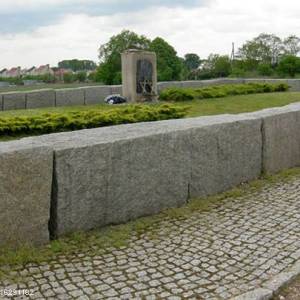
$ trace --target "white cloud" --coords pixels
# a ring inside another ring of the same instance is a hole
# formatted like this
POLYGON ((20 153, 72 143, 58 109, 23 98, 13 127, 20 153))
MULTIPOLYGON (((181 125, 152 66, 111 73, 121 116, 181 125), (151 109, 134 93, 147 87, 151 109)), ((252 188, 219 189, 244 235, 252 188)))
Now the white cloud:
MULTIPOLYGON (((300 3, 295 0, 267 0, 263 1, 259 0, 246 1, 234 0, 213 0, 209 5, 191 8, 169 7, 159 7, 149 8, 142 11, 127 13, 119 13, 109 16, 89 16, 85 14, 67 15, 56 24, 39 28, 29 33, 24 33, 0 35, 0 68, 18 65, 29 67, 29 66, 47 63, 55 64, 60 60, 70 58, 86 58, 97 60, 97 50, 100 44, 107 42, 110 36, 118 33, 124 28, 132 30, 152 38, 159 36, 163 37, 176 48, 180 55, 190 52, 198 53, 202 58, 212 52, 229 54, 231 49, 231 42, 235 42, 239 46, 246 40, 250 39, 262 32, 274 33, 282 37, 291 34, 300 35, 300 26, 298 19, 300 12, 300 3)), ((30 0, 32 5, 42 1, 30 0)), ((43 0, 47 2, 59 1, 57 0, 43 0)), ((69 2, 75 0, 63 0, 69 2)), ((19 0, 20 3, 25 1, 19 0)))

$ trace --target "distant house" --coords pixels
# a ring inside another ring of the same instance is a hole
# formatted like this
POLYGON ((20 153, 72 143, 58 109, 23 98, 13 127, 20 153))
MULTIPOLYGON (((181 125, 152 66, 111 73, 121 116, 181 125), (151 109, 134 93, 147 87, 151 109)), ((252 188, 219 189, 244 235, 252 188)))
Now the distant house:
POLYGON ((34 75, 38 76, 47 75, 54 75, 54 73, 52 69, 51 69, 49 64, 45 65, 43 65, 39 67, 34 70, 34 75))
POLYGON ((30 68, 26 70, 26 71, 25 75, 34 76, 35 75, 36 67, 34 66, 30 68))
POLYGON ((6 76, 4 77, 9 78, 16 78, 21 77, 21 67, 16 67, 11 69, 7 71, 6 72, 6 76))
POLYGON ((53 72, 54 72, 54 76, 60 80, 63 80, 64 74, 68 74, 67 73, 71 74, 75 73, 70 69, 58 68, 52 68, 53 72))
POLYGON ((4 70, 3 68, 0 72, 0 78, 6 78, 7 71, 6 67, 4 70))

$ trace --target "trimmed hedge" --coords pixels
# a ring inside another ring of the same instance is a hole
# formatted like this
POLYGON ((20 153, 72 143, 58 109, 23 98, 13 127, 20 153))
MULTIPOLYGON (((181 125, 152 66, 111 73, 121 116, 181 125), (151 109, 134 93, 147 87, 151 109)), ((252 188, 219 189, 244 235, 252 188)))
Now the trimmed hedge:
POLYGON ((181 118, 186 114, 187 107, 180 107, 167 104, 157 106, 151 105, 132 105, 121 107, 115 107, 111 109, 103 111, 98 109, 85 111, 58 113, 51 113, 39 114, 34 116, 8 117, 0 117, 0 136, 7 136, 30 135, 68 131, 122 124, 172 119, 181 118))
POLYGON ((225 85, 213 86, 201 88, 170 88, 163 90, 159 96, 160 100, 167 101, 187 101, 203 99, 216 98, 224 97, 232 95, 242 95, 259 93, 283 92, 289 90, 289 85, 282 83, 277 84, 259 83, 249 83, 247 84, 241 84, 225 85))

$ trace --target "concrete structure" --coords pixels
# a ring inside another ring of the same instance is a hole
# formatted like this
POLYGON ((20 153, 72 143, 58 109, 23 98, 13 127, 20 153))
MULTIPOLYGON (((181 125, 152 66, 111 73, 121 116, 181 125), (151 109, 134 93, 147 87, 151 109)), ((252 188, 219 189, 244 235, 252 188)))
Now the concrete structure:
MULTIPOLYGON (((300 166, 300 102, 284 107, 237 115, 223 115, 125 125, 53 134, 23 139, 19 141, 0 143, 0 174, 1 180, 0 195, 4 195, 0 208, 0 222, 4 228, 12 228, 5 231, 5 240, 12 240, 14 236, 20 237, 34 225, 24 225, 26 229, 22 227, 14 227, 10 220, 16 209, 14 205, 7 206, 11 201, 23 209, 25 224, 29 219, 45 223, 48 219, 46 212, 50 205, 50 199, 45 191, 49 191, 49 180, 52 184, 50 231, 52 236, 59 236, 79 230, 87 230, 110 224, 116 224, 147 215, 153 214, 169 207, 176 207, 184 204, 191 198, 207 196, 227 190, 239 184, 259 177, 262 172, 273 173, 286 168, 300 166), (29 195, 33 190, 35 195, 30 203, 29 195), (20 195, 27 196, 24 206, 20 195), (1 205, 9 208, 1 211, 1 205), (20 156, 23 149, 26 156, 20 156)), ((34 242, 45 242, 45 229, 35 235, 34 242)))
POLYGON ((9 110, 15 110, 22 109, 26 109, 26 93, 20 92, 9 92, 11 93, 6 93, 2 94, 3 103, 2 108, 4 111, 9 110))
POLYGON ((0 219, 1 223, 0 230, 0 246, 32 244, 38 245, 49 242, 48 222, 50 217, 50 201, 52 180, 53 152, 50 148, 42 147, 32 147, 21 142, 13 142, 9 143, 1 143, 0 150, 0 197, 0 219))
POLYGON ((56 101, 56 95, 54 90, 48 89, 49 90, 44 89, 42 90, 38 90, 26 93, 26 108, 29 109, 47 107, 52 107, 56 106, 55 99, 56 101))
POLYGON ((78 88, 74 89, 64 89, 56 90, 56 106, 68 106, 79 105, 83 105, 85 104, 84 91, 82 88, 78 88))
POLYGON ((112 92, 111 86, 95 86, 93 87, 89 87, 81 88, 84 90, 85 100, 85 104, 88 105, 104 103, 105 98, 109 95, 113 93, 112 92))
POLYGON ((157 74, 156 55, 154 52, 150 52, 132 49, 125 51, 122 55, 122 72, 123 96, 126 97, 129 102, 138 102, 153 101, 157 99, 157 74))

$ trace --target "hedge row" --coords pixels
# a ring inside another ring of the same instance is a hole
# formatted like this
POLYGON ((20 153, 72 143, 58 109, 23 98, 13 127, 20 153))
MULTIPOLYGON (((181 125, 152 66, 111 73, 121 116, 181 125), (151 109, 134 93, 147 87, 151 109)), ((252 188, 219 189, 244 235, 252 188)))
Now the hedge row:
POLYGON ((69 131, 113 125, 162 120, 181 118, 185 115, 187 108, 166 104, 162 105, 131 105, 122 107, 118 107, 103 111, 98 109, 85 111, 58 113, 47 113, 34 116, 8 117, 0 117, 0 136, 12 136, 49 133, 65 131, 69 131))
POLYGON ((200 99, 218 98, 233 95, 241 95, 259 93, 281 92, 289 90, 289 85, 282 83, 277 84, 259 83, 250 83, 246 84, 241 84, 225 85, 213 86, 201 88, 169 88, 162 91, 160 95, 160 100, 167 101, 188 101, 200 99))

